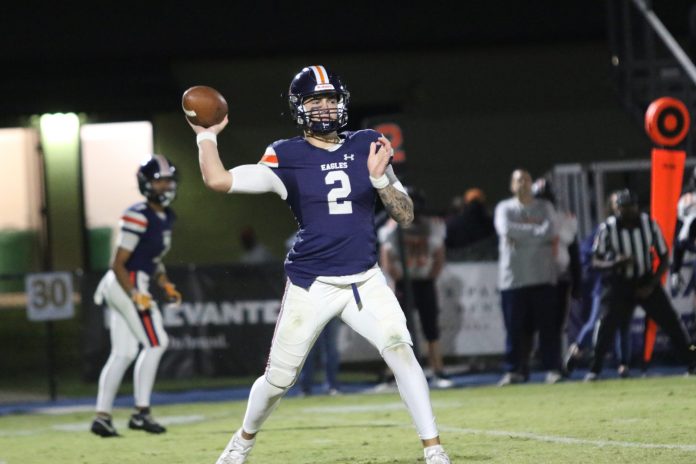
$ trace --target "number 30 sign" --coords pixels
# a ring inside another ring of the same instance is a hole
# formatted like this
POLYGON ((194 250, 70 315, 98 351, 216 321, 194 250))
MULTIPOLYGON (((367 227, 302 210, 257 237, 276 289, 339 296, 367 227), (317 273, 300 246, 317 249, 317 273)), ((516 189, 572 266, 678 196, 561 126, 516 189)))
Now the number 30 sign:
POLYGON ((25 279, 25 289, 27 296, 27 315, 29 320, 36 321, 43 321, 65 319, 71 319, 74 315, 73 295, 72 282, 72 275, 68 272, 53 272, 51 273, 44 273, 28 274, 25 279))

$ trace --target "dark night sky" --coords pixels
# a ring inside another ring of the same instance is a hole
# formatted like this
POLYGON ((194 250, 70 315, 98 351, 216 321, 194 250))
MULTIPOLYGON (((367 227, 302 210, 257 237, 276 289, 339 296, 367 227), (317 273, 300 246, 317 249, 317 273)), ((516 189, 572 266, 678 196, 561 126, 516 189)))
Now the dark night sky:
MULTIPOLYGON (((141 110, 140 104, 151 110, 167 110, 172 89, 171 66, 181 60, 226 60, 321 52, 348 52, 425 49, 476 48, 542 43, 564 44, 574 42, 607 40, 606 0, 571 0, 424 2, 398 2, 391 0, 372 2, 323 2, 313 7, 311 2, 258 0, 253 2, 198 3, 188 2, 96 2, 90 4, 63 2, 13 2, 4 6, 0 19, 4 63, 0 83, 5 91, 0 103, 0 119, 43 111, 59 110, 68 103, 78 111, 104 111, 141 110)), ((675 33, 684 34, 689 0, 656 0, 653 7, 675 33)))

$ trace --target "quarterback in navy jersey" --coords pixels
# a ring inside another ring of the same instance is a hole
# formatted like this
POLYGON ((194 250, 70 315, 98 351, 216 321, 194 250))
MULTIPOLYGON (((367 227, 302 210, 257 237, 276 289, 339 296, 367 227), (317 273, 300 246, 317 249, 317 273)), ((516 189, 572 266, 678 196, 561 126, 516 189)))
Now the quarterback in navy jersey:
POLYGON ((380 353, 392 370, 423 445, 426 464, 449 464, 450 460, 441 445, 430 401, 427 382, 413 351, 403 312, 377 264, 374 208, 378 195, 390 216, 400 224, 407 225, 413 221, 413 204, 390 165, 393 152, 389 139, 372 130, 338 132, 347 124, 350 94, 338 76, 321 66, 307 66, 294 76, 290 84, 288 99, 291 118, 302 131, 302 136, 274 142, 267 147, 258 164, 237 166, 228 171, 221 161, 217 146, 217 136, 228 123, 228 119, 208 128, 192 125, 199 149, 199 163, 205 185, 214 191, 230 193, 255 193, 274 192, 287 202, 298 223, 298 234, 285 262, 288 279, 265 372, 252 386, 242 427, 237 430, 218 459, 217 464, 243 464, 254 445, 256 435, 288 389, 293 386, 312 346, 326 324, 336 316, 369 341, 380 353))
POLYGON ((91 426, 92 432, 103 437, 119 436, 111 420, 113 402, 125 372, 132 362, 137 359, 134 370, 134 391, 136 412, 131 416, 128 424, 129 428, 157 434, 165 432, 165 428, 155 421, 150 414, 150 398, 159 361, 168 344, 168 337, 164 330, 160 311, 150 294, 150 282, 153 278, 164 290, 170 301, 180 303, 181 295, 169 280, 161 260, 170 248, 172 226, 176 216, 169 206, 176 194, 176 168, 162 155, 153 155, 143 162, 137 173, 139 188, 147 200, 131 206, 124 213, 121 219, 115 254, 110 269, 102 279, 95 294, 97 305, 105 302, 109 306, 111 345, 110 357, 101 371, 96 409, 97 414, 91 426))
POLYGON ((374 224, 375 189, 369 179, 367 161, 371 143, 377 143, 381 135, 371 129, 355 132, 345 132, 341 134, 342 145, 333 152, 309 144, 301 137, 276 142, 268 147, 259 164, 269 166, 281 180, 287 191, 286 201, 295 215, 299 228, 295 243, 288 255, 285 267, 291 281, 304 288, 309 288, 317 276, 338 276, 355 274, 371 268, 376 262, 376 236, 374 224))

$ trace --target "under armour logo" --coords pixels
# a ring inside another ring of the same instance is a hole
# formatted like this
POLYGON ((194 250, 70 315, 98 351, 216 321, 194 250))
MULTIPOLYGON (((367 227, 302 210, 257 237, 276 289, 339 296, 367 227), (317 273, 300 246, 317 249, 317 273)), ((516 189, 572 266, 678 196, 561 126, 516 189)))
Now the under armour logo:
POLYGON ((693 344, 689 346, 689 350, 692 351, 696 351, 696 345, 693 345, 693 344))
POLYGON ((352 162, 354 159, 355 154, 344 154, 344 160, 346 161, 350 159, 352 162))

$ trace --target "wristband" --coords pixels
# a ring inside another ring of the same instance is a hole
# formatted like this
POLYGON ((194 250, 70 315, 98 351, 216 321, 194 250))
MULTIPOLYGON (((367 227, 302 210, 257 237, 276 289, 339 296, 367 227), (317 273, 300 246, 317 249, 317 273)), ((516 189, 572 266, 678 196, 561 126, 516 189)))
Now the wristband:
POLYGON ((217 137, 215 133, 211 132, 202 132, 197 134, 196 139, 196 143, 199 144, 204 140, 208 140, 212 142, 217 146, 217 137))
POLYGON ((370 182, 372 183, 373 187, 377 189, 381 189, 385 188, 390 185, 390 183, 389 179, 385 173, 381 177, 377 178, 375 178, 371 176, 369 176, 370 182))

